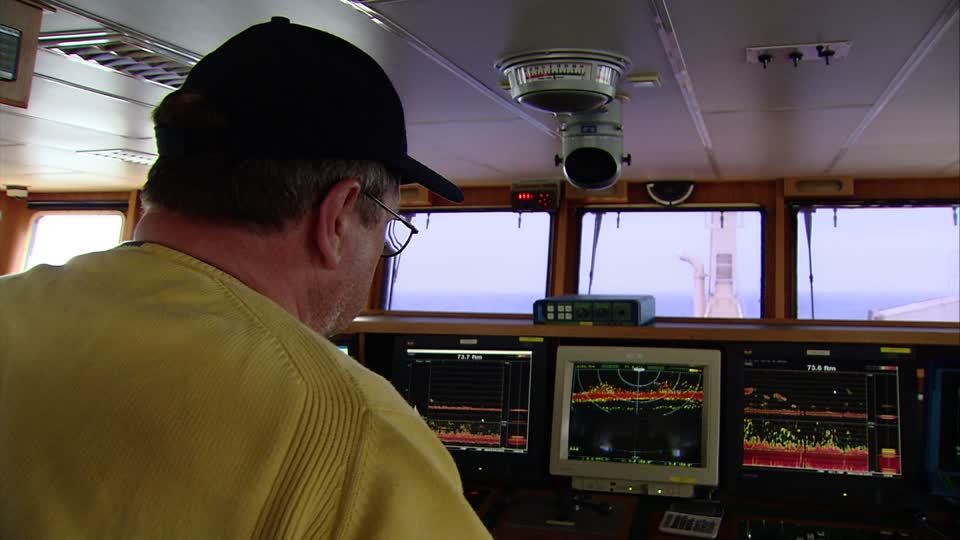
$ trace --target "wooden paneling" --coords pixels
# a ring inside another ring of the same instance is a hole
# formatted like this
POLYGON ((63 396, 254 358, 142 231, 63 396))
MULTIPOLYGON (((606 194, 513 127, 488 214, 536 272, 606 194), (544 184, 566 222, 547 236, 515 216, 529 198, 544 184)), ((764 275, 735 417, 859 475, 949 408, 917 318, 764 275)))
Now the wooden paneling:
POLYGON ((852 199, 857 200, 881 200, 885 201, 898 200, 939 200, 960 202, 960 177, 950 178, 916 178, 894 179, 855 179, 855 193, 852 199))
POLYGON ((29 232, 30 212, 27 208, 25 199, 7 197, 6 193, 0 192, 0 275, 18 272, 22 266, 22 258, 26 250, 29 232))
POLYGON ((696 321, 666 321, 643 327, 604 327, 536 325, 527 320, 508 319, 422 317, 367 316, 357 318, 345 332, 354 333, 534 336, 535 337, 571 338, 624 339, 643 341, 779 342, 924 345, 960 346, 960 326, 946 327, 926 327, 909 325, 861 326, 834 324, 816 324, 798 321, 770 322, 728 320, 716 322, 696 321))
POLYGON ((31 192, 29 196, 29 201, 39 202, 52 201, 74 201, 78 202, 91 201, 115 201, 128 203, 131 196, 130 192, 123 191, 119 192, 85 192, 79 193, 75 192, 65 193, 35 193, 31 192))
POLYGON ((142 214, 140 209, 139 198, 139 191, 131 191, 128 196, 127 205, 127 210, 125 215, 124 228, 122 236, 122 241, 127 241, 132 240, 134 231, 139 219, 142 214))
POLYGON ((554 215, 553 238, 553 252, 551 256, 551 278, 549 291, 552 297, 575 292, 572 288, 575 284, 575 274, 577 270, 577 263, 579 259, 578 247, 579 239, 579 231, 575 222, 575 210, 568 199, 562 199, 559 211, 554 215))
MULTIPOLYGON (((776 184, 776 180, 763 180, 761 181, 714 181, 697 183, 692 195, 680 208, 691 205, 750 204, 759 205, 765 207, 773 202, 773 197, 776 184)), ((654 205, 657 203, 648 195, 644 182, 634 182, 629 185, 628 190, 630 204, 647 204, 654 205)))
POLYGON ((773 311, 766 311, 768 316, 777 319, 783 319, 787 317, 787 305, 788 291, 792 291, 792 285, 788 280, 787 262, 793 260, 786 251, 788 246, 787 241, 791 232, 788 226, 788 220, 786 204, 784 199, 785 195, 783 183, 778 181, 776 189, 775 201, 772 213, 772 226, 769 220, 766 225, 774 232, 772 236, 766 236, 771 240, 766 246, 767 255, 772 252, 774 259, 772 265, 765 268, 768 281, 772 281, 772 287, 765 287, 765 295, 773 297, 764 299, 773 301, 773 311))
POLYGON ((432 193, 430 195, 432 206, 437 207, 464 207, 487 208, 508 208, 511 206, 510 191, 510 185, 503 185, 499 186, 471 186, 463 188, 464 196, 464 203, 453 203, 432 193))

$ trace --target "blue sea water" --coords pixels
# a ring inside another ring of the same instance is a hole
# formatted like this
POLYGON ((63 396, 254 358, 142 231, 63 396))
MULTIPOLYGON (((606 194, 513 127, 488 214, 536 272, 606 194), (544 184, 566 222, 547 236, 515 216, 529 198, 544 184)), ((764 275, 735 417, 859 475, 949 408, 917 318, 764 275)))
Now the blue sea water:
MULTIPOLYGON (((394 299, 393 310, 490 313, 514 313, 531 314, 533 302, 541 296, 513 293, 473 295, 433 294, 404 294, 399 290, 394 299)), ((939 297, 944 294, 932 293, 900 294, 883 296, 858 294, 819 293, 814 298, 816 319, 867 320, 869 311, 888 308, 939 297)), ((671 295, 656 295, 656 314, 663 317, 693 317, 693 296, 675 294, 671 295)), ((740 297, 745 318, 759 318, 761 314, 761 299, 759 294, 741 293, 740 297)), ((797 318, 810 319, 810 299, 808 294, 799 293, 797 300, 798 305, 797 318)), ((960 320, 959 312, 956 320, 960 320)))
MULTIPOLYGON (((394 295, 393 310, 453 312, 506 313, 531 314, 534 301, 542 297, 528 294, 445 295, 441 294, 399 294, 394 295)), ((656 312, 658 316, 679 317, 693 317, 693 298, 683 295, 656 295, 656 312)), ((741 295, 742 305, 746 317, 753 318, 760 317, 760 295, 741 295)))

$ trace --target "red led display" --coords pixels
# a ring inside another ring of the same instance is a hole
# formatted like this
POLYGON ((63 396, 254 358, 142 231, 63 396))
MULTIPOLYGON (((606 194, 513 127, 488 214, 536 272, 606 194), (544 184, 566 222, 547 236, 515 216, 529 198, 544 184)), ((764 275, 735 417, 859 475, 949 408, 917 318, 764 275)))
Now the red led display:
POLYGON ((556 210, 557 199, 556 201, 557 193, 544 190, 536 190, 534 191, 514 191, 512 195, 512 199, 514 210, 521 211, 537 211, 541 210, 548 211, 556 210))

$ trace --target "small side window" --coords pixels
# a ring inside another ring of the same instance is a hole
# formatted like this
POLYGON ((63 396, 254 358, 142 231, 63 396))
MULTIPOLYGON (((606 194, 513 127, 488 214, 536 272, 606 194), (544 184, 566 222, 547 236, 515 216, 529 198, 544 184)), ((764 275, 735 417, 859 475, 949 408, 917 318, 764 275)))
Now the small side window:
POLYGON ((27 270, 40 264, 62 265, 75 256, 91 252, 107 250, 115 246, 120 242, 124 223, 124 216, 117 212, 96 214, 49 214, 40 216, 34 223, 24 269, 27 270))

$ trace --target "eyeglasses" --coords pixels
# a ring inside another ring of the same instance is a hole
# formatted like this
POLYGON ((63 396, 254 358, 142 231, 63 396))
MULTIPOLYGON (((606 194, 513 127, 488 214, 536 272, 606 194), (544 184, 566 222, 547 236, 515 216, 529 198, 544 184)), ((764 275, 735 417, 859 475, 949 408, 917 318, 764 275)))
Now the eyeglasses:
POLYGON ((387 206, 376 197, 364 191, 362 193, 369 198, 384 210, 394 217, 387 225, 385 232, 384 245, 382 257, 393 257, 400 253, 409 243, 413 235, 419 232, 417 228, 408 220, 387 206), (403 226, 398 226, 398 223, 403 226))

